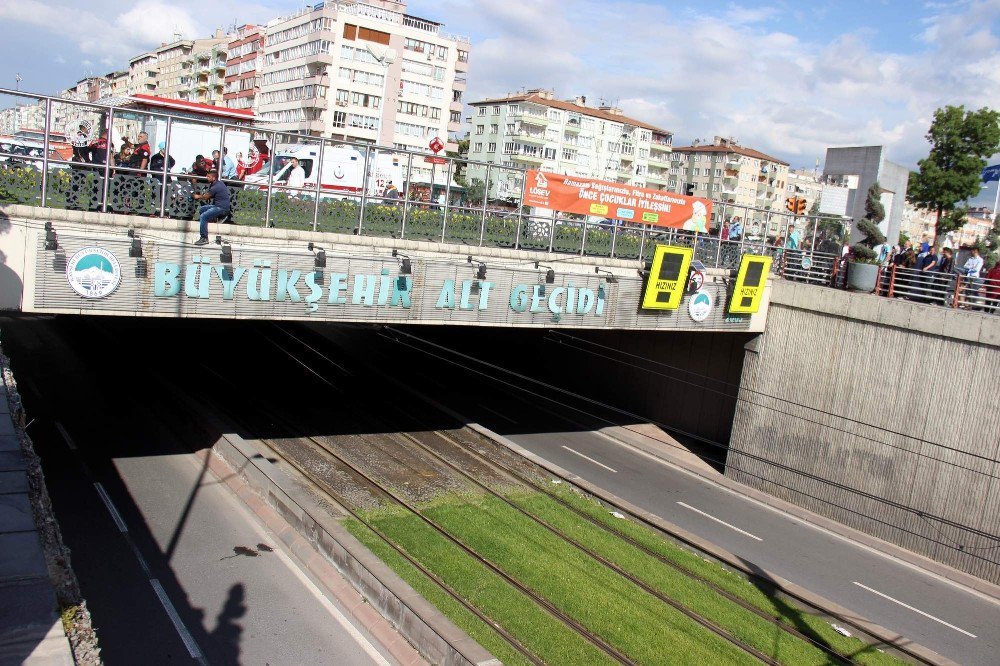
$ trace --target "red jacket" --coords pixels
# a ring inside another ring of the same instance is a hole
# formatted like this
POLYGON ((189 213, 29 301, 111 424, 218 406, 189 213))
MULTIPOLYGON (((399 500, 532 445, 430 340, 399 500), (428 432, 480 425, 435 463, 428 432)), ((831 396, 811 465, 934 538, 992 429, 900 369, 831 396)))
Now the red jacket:
POLYGON ((1000 299, 1000 261, 986 273, 987 282, 986 285, 986 292, 989 298, 994 299, 1000 299))

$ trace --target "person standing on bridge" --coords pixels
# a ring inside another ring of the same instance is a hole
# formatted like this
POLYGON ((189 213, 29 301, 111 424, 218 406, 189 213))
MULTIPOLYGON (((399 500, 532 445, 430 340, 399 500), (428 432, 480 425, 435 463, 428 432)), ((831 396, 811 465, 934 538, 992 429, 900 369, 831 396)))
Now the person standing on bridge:
MULTIPOLYGON (((305 172, 298 159, 294 157, 290 160, 291 165, 286 182, 286 186, 290 188, 303 188, 305 184, 305 172)), ((290 196, 298 195, 300 193, 296 192, 290 196)))
POLYGON ((194 199, 208 201, 212 203, 201 206, 200 211, 200 235, 195 245, 204 245, 209 242, 207 225, 210 221, 214 222, 231 212, 231 202, 229 190, 218 178, 218 171, 210 170, 207 175, 209 186, 208 192, 192 194, 194 199))

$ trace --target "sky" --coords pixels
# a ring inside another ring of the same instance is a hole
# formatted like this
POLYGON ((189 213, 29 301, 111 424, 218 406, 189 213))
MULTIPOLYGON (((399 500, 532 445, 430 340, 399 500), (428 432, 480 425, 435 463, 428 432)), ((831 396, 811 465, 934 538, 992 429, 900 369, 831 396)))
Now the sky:
MULTIPOLYGON (((935 109, 947 104, 1000 109, 1000 0, 872 0, 733 2, 670 0, 409 0, 408 13, 445 23, 445 31, 472 39, 467 102, 529 88, 549 88, 564 100, 585 94, 590 104, 603 99, 618 106, 628 115, 672 131, 677 146, 722 135, 787 161, 794 167, 812 168, 830 146, 886 145, 889 159, 911 168, 930 150, 925 137, 935 109)), ((304 5, 280 0, 173 0, 169 3, 158 0, 21 0, 0 3, 0 23, 9 28, 0 46, 0 87, 13 87, 15 73, 22 75, 21 89, 52 94, 85 76, 124 67, 129 57, 180 34, 187 38, 211 35, 215 28, 266 20, 295 11, 304 5)), ((979 199, 992 206, 995 186, 991 184, 979 199)))

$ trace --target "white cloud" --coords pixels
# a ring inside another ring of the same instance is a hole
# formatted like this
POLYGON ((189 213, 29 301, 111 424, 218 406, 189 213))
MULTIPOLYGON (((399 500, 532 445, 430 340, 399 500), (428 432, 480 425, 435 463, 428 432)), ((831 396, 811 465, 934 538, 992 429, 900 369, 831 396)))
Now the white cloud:
POLYGON ((570 3, 525 0, 497 3, 490 0, 443 0, 434 4, 436 15, 447 16, 452 25, 469 25, 486 38, 472 46, 468 100, 500 95, 525 87, 552 87, 562 99, 585 93, 592 102, 602 98, 618 102, 626 113, 674 131, 679 141, 725 135, 794 163, 809 166, 830 146, 886 144, 892 160, 911 165, 927 153, 925 134, 935 108, 948 104, 1000 107, 1000 37, 997 33, 1000 0, 968 0, 934 9, 918 38, 919 52, 897 53, 871 28, 809 41, 789 33, 796 20, 781 23, 772 9, 747 9, 731 5, 715 14, 678 12, 649 2, 580 0, 570 3))

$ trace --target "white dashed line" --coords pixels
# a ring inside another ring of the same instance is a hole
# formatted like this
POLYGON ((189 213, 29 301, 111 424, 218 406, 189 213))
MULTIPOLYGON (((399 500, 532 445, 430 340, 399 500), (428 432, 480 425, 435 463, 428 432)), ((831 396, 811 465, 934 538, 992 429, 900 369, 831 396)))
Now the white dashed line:
POLYGON ((853 581, 853 584, 881 597, 891 601, 912 611, 968 636, 972 638, 977 638, 977 636, 927 613, 896 599, 856 581, 853 581))
POLYGON ((741 529, 733 525, 689 505, 678 501, 677 504, 689 510, 699 514, 709 519, 725 526, 735 531, 758 541, 763 541, 763 539, 741 529))
POLYGON ((618 471, 598 461, 567 446, 563 445, 562 448, 568 451, 593 463, 614 473, 618 471))

